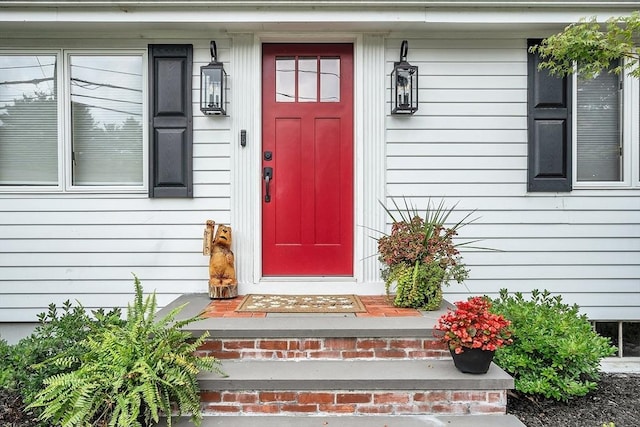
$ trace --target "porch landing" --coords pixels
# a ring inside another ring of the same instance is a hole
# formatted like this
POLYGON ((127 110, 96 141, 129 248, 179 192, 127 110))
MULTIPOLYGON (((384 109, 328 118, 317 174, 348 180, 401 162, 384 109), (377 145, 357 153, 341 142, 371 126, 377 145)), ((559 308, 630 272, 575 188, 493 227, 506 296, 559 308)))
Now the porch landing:
POLYGON ((197 336, 207 329, 211 338, 256 336, 261 337, 307 337, 311 334, 320 337, 372 337, 423 336, 433 339, 433 327, 440 316, 453 306, 445 302, 439 310, 430 311, 396 308, 387 302, 385 296, 360 296, 368 312, 364 313, 267 313, 258 312, 246 313, 234 311, 242 300, 242 296, 228 300, 210 300, 207 294, 185 294, 168 305, 159 313, 161 315, 178 306, 186 304, 179 317, 186 318, 203 313, 203 319, 184 328, 197 336))
POLYGON ((205 310, 205 317, 262 317, 297 316, 309 316, 316 315, 346 317, 418 317, 422 316, 421 312, 415 309, 407 308, 399 308, 395 307, 391 304, 386 296, 361 296, 359 297, 367 312, 345 313, 277 313, 255 312, 236 312, 237 307, 241 304, 243 297, 239 296, 234 299, 212 301, 205 310))
POLYGON ((485 426, 523 427, 520 421, 506 414, 507 390, 513 388, 513 379, 494 363, 486 375, 462 374, 454 368, 448 351, 433 335, 433 328, 439 316, 446 311, 446 303, 438 311, 399 310, 386 303, 385 297, 362 297, 368 311, 360 316, 353 314, 289 314, 237 313, 233 311, 242 299, 211 301, 206 294, 191 294, 180 297, 160 312, 187 303, 180 316, 187 317, 206 312, 208 317, 185 327, 197 337, 207 331, 209 335, 199 352, 220 358, 227 378, 203 371, 199 377, 204 426, 245 427, 288 427, 352 427, 485 426))

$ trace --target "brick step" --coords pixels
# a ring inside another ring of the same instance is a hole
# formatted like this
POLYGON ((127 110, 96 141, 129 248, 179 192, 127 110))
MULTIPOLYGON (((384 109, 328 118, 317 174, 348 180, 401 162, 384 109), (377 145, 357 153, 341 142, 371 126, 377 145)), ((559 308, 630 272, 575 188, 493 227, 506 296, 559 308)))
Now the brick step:
POLYGON ((450 360, 345 360, 275 361, 253 360, 229 360, 224 362, 222 368, 228 376, 224 378, 212 373, 201 373, 199 379, 204 413, 212 414, 254 415, 259 414, 284 415, 305 414, 309 415, 346 414, 369 415, 374 414, 397 415, 422 414, 464 415, 477 414, 504 414, 506 410, 506 389, 513 389, 513 379, 494 364, 487 374, 475 376, 458 372, 450 360))
MULTIPOLYGON (((378 416, 374 417, 342 416, 327 417, 323 416, 314 417, 306 416, 258 416, 246 417, 224 416, 205 416, 200 427, 440 427, 444 426, 451 427, 526 427, 523 423, 512 415, 478 415, 470 417, 460 416, 420 416, 378 416)), ((187 418, 180 418, 172 424, 176 427, 194 426, 187 418)))
MULTIPOLYGON (((210 318, 188 325, 185 329, 198 336, 207 331, 210 336, 200 350, 203 354, 212 355, 221 359, 434 359, 448 358, 448 351, 434 336, 433 328, 439 316, 447 310, 443 306, 441 310, 421 313, 420 317, 356 317, 352 315, 294 314, 272 314, 260 318, 224 317, 210 318)), ((180 297, 171 307, 185 302, 189 303, 184 311, 184 316, 198 314, 210 301, 208 297, 196 294, 180 297)))
MULTIPOLYGON (((486 375, 465 375, 456 370, 447 351, 433 336, 433 328, 439 316, 446 311, 444 307, 439 311, 423 312, 418 317, 362 317, 315 314, 309 315, 283 315, 269 314, 265 317, 225 317, 207 318, 184 327, 196 337, 208 332, 209 338, 199 351, 223 359, 222 369, 229 375, 225 379, 211 373, 201 373, 199 380, 203 413, 208 416, 205 427, 225 419, 225 427, 314 426, 313 422, 323 420, 322 427, 376 427, 379 421, 380 427, 408 427, 430 425, 478 426, 489 425, 511 426, 511 418, 506 416, 506 390, 513 388, 513 379, 494 364, 486 375), (455 419, 458 424, 448 424, 450 419, 455 419)), ((201 313, 210 301, 206 295, 194 294, 181 297, 162 310, 188 303, 180 317, 189 317, 201 313)))
POLYGON ((382 337, 316 337, 312 338, 220 338, 209 339, 200 347, 199 352, 204 355, 214 356, 219 359, 318 359, 331 360, 354 359, 389 359, 422 360, 450 358, 449 352, 443 344, 433 338, 413 337, 386 338, 382 337))

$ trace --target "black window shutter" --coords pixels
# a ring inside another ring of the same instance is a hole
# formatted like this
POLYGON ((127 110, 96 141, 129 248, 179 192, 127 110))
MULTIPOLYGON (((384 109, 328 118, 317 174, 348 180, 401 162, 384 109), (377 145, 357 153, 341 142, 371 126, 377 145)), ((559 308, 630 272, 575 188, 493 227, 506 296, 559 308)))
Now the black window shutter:
POLYGON ((192 87, 193 49, 192 45, 149 45, 150 129, 149 133, 150 147, 149 170, 150 174, 149 195, 156 198, 164 197, 187 198, 193 197, 193 178, 192 143, 193 139, 192 100, 191 85, 192 87))
MULTIPOLYGON (((528 52, 528 192, 567 192, 572 190, 572 140, 571 109, 572 79, 567 77, 561 78, 551 75, 545 70, 537 70, 540 59, 539 55, 528 52)), ((528 47, 539 44, 542 40, 528 40, 528 47)))

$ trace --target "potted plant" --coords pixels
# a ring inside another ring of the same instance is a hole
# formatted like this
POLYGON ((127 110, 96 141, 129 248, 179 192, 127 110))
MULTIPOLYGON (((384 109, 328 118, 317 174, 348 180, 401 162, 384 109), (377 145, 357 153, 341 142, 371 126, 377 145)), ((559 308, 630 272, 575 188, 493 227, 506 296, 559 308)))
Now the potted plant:
POLYGON ((394 199, 391 199, 395 207, 393 211, 382 205, 392 221, 391 233, 377 239, 379 259, 383 265, 381 270, 388 296, 394 293, 393 302, 396 307, 407 307, 433 311, 440 307, 442 300, 442 285, 448 285, 452 279, 460 283, 468 277, 468 272, 462 260, 458 247, 472 242, 454 243, 454 238, 461 227, 472 222, 469 218, 472 213, 467 214, 458 222, 450 226, 444 225, 457 205, 447 209, 442 201, 437 207, 433 207, 430 200, 423 216, 404 199, 404 208, 399 207, 394 199), (397 212, 397 218, 393 212, 397 212))
POLYGON ((492 305, 491 300, 487 297, 474 296, 465 301, 455 302, 456 310, 450 309, 438 319, 435 329, 444 333, 438 335, 442 342, 446 343, 451 353, 455 365, 460 371, 468 373, 487 373, 496 349, 512 343, 512 333, 510 328, 511 322, 500 315, 490 312, 492 305))

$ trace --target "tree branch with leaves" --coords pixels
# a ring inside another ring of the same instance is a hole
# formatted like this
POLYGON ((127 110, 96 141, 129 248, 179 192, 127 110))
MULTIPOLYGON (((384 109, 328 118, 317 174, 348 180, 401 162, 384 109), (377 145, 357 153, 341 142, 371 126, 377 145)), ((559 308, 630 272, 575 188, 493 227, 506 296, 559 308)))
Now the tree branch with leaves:
POLYGON ((592 78, 604 70, 608 70, 615 61, 620 59, 619 65, 613 67, 611 71, 618 74, 626 70, 630 76, 640 78, 640 56, 636 48, 636 41, 640 39, 640 12, 636 11, 629 16, 609 18, 604 24, 599 23, 596 17, 581 20, 568 26, 561 32, 545 39, 539 44, 530 48, 530 52, 539 54, 542 60, 539 67, 547 70, 553 75, 564 76, 575 72, 577 63, 581 77, 592 78))

